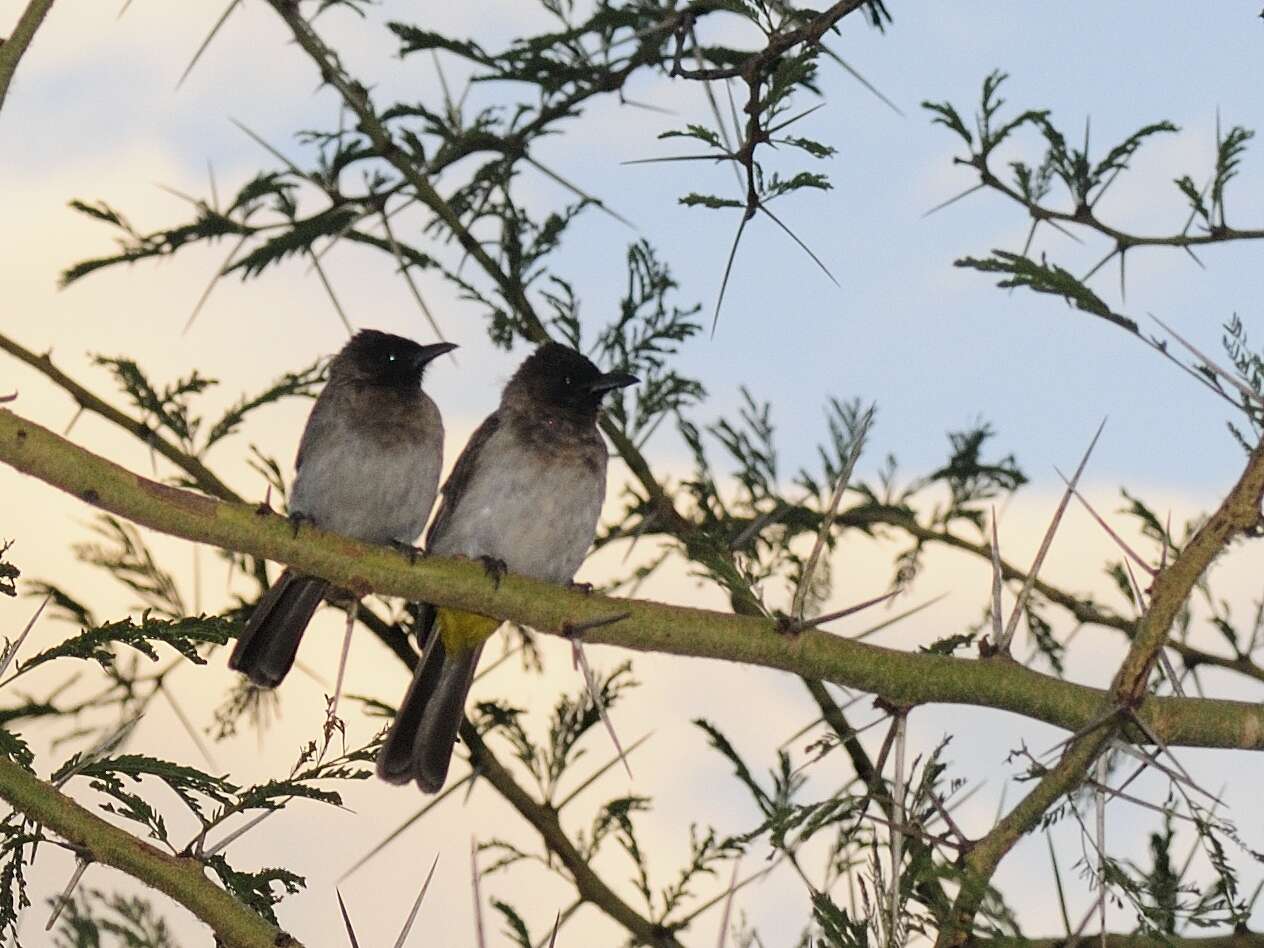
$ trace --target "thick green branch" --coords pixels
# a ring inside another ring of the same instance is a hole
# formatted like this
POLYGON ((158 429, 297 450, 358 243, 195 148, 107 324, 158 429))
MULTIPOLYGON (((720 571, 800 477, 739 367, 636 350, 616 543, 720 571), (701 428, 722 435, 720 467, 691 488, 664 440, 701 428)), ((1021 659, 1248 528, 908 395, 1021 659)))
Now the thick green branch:
POLYGON ((301 948, 300 943, 243 905, 208 878, 201 863, 193 859, 173 856, 105 821, 9 759, 0 759, 0 798, 77 849, 84 858, 120 870, 169 896, 204 922, 216 933, 217 943, 229 948, 301 948))
MULTIPOLYGON (((495 589, 477 565, 436 556, 414 563, 392 551, 307 527, 297 538, 286 520, 249 506, 223 502, 151 481, 82 449, 51 432, 0 409, 0 460, 105 510, 161 532, 284 563, 360 593, 376 592, 467 610, 558 634, 571 626, 627 613, 621 621, 586 633, 586 642, 759 665, 830 681, 883 696, 894 704, 961 703, 1004 709, 1074 731, 1089 725, 1111 696, 1106 692, 1053 678, 1004 660, 974 660, 901 652, 847 640, 812 628, 792 637, 776 633, 772 620, 655 603, 590 595, 511 575, 495 589)), ((1264 705, 1207 699, 1151 698, 1138 710, 1150 728, 1170 745, 1264 749, 1264 705)))
POLYGON ((0 39, 0 108, 2 108, 11 82, 19 62, 29 46, 47 13, 52 6, 53 0, 30 0, 13 31, 7 39, 0 39))
POLYGON ((1110 691, 1091 713, 1102 722, 1070 742, 1057 765, 1040 778, 1038 784, 973 847, 965 858, 966 875, 948 924, 938 933, 937 948, 965 945, 985 890, 1001 861, 1061 798, 1083 784, 1094 762, 1120 730, 1128 715, 1141 717, 1159 701, 1147 692, 1150 675, 1178 614, 1185 607, 1194 588, 1209 566, 1239 535, 1258 529, 1262 520, 1261 503, 1264 498, 1264 441, 1254 449, 1241 476, 1215 513, 1201 527, 1171 563, 1155 579, 1146 610, 1139 621, 1132 644, 1116 674, 1110 691))

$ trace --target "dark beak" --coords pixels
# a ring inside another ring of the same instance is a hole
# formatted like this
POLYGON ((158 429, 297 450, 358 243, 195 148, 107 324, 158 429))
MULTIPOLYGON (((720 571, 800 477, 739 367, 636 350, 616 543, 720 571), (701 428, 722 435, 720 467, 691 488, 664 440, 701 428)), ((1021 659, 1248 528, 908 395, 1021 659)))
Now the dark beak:
POLYGON ((447 342, 443 342, 420 347, 415 357, 416 367, 421 368, 440 356, 458 348, 458 344, 447 342))
POLYGON ((625 372, 611 372, 600 376, 589 384, 589 391, 594 394, 601 395, 613 390, 640 383, 640 379, 635 376, 625 372))

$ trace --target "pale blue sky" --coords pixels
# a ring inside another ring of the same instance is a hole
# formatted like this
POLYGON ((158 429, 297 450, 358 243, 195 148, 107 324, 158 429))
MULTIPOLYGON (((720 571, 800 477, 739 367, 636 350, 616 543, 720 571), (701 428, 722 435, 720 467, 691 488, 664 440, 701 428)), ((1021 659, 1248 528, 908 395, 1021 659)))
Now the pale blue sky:
MULTIPOLYGON (((882 413, 875 446, 896 453, 914 473, 942 459, 945 431, 984 415, 1038 479, 1052 478, 1051 463, 1070 464, 1103 414, 1113 418, 1091 472, 1105 481, 1207 487, 1224 484, 1239 456, 1222 426, 1223 408, 1137 342, 1053 300, 995 290, 987 276, 951 268, 954 257, 1021 246, 1028 221, 1001 198, 981 193, 924 221, 924 210, 972 183, 969 172, 949 164, 957 143, 917 106, 922 99, 949 99, 970 114, 983 76, 995 67, 1013 74, 1004 92, 1015 108, 1047 107, 1075 138, 1091 113, 1094 141, 1107 146, 1150 119, 1171 118, 1184 130, 1150 146, 1102 204, 1103 216, 1125 228, 1149 233, 1179 227, 1185 212, 1170 179, 1187 172, 1200 179, 1209 166, 1216 107, 1227 124, 1262 125, 1254 72, 1263 27, 1241 3, 1209 14, 1186 3, 1155 2, 1140 16, 1135 6, 959 3, 930 13, 892 8, 897 21, 884 37, 854 19, 834 46, 904 110, 900 119, 838 69, 823 69, 829 105, 801 123, 801 132, 838 147, 839 156, 823 164, 836 190, 784 199, 777 210, 839 276, 837 289, 767 220, 747 230, 716 339, 691 342, 683 362, 709 386, 712 412, 731 408, 743 381, 776 403, 788 468, 810 456, 825 398, 832 394, 877 400, 882 413), (1153 450, 1158 432, 1187 446, 1182 452, 1153 450)), ((37 46, 6 115, 8 134, 0 174, 48 178, 94 152, 151 142, 175 168, 165 183, 203 196, 207 160, 216 165, 221 192, 228 193, 270 159, 228 122, 233 115, 295 155, 294 130, 331 123, 332 95, 315 95, 312 69, 288 48, 266 11, 248 5, 233 17, 181 92, 171 86, 205 23, 188 11, 168 24, 153 6, 140 1, 116 24, 103 15, 93 42, 43 70, 37 46)), ((738 213, 689 210, 674 203, 685 190, 732 191, 730 171, 698 164, 621 167, 621 161, 684 150, 653 136, 688 120, 711 121, 700 94, 655 80, 631 90, 634 97, 679 109, 680 119, 625 107, 600 107, 540 151, 544 161, 621 209, 674 264, 684 301, 701 301, 709 317, 738 213)), ((1133 252, 1126 311, 1142 319, 1151 310, 1217 355, 1220 324, 1235 310, 1252 326, 1258 289, 1257 245, 1205 250, 1205 273, 1178 251, 1133 252)), ((575 227, 557 265, 575 283, 593 327, 613 308, 630 231, 597 213, 575 227)), ((352 69, 378 83, 377 101, 430 93, 436 81, 427 57, 374 62, 395 45, 374 23, 407 12, 406 5, 385 4, 366 25, 341 13, 326 14, 320 26, 346 37, 352 69)), ((424 334, 400 286, 384 300, 360 279, 365 255, 350 248, 330 262, 336 285, 356 324, 394 323, 424 334)), ((533 16, 534 4, 481 4, 435 14, 491 44, 533 16)), ((275 313, 269 319, 310 321, 293 362, 333 348, 342 332, 325 307, 308 313, 275 313)), ((1231 191, 1236 221, 1247 226, 1264 217, 1257 156, 1250 152, 1231 191)), ((1092 238, 1084 249, 1052 233, 1036 245, 1081 273, 1107 249, 1092 238)), ((456 303, 443 308, 442 324, 467 347, 484 348, 473 311, 456 303)), ((181 206, 158 193, 138 217, 146 227, 180 219, 181 206)), ((81 172, 65 195, 130 203, 81 172)), ((1095 279, 1094 288, 1118 305, 1118 271, 1112 263, 1095 279)), ((141 295, 155 268, 143 264, 116 284, 141 295)), ((562 190, 536 175, 530 191, 547 203, 566 197, 562 190)), ((216 298, 203 316, 204 323, 226 320, 235 307, 216 298)), ((294 264, 263 279, 290 282, 305 269, 294 264)), ((655 444, 667 456, 680 449, 668 434, 655 444)), ((217 247, 200 258, 205 272, 223 252, 217 247)), ((48 269, 76 258, 80 243, 48 269)), ((488 399, 474 399, 473 416, 485 410, 488 399)), ((1030 137, 1023 158, 1040 157, 1030 137)), ((49 35, 66 21, 54 13, 49 35)), ((71 294, 93 293, 92 280, 71 294)), ((503 372, 514 360, 493 357, 503 372)))

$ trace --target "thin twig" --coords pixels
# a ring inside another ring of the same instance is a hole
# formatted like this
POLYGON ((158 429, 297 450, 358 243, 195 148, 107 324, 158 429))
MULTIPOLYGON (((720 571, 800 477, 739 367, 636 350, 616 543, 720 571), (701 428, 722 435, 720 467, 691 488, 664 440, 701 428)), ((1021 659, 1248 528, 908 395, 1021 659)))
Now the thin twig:
POLYGON ((339 889, 335 887, 336 896, 346 931, 351 944, 352 948, 359 948, 359 943, 349 916, 346 906, 339 889))
POLYGON ((736 893, 737 876, 741 861, 739 856, 733 860, 733 867, 725 901, 723 913, 721 918, 717 948, 724 948, 726 943, 734 897, 736 893))
POLYGON ((474 905, 474 917, 477 948, 486 948, 482 903, 480 891, 480 872, 477 859, 477 843, 475 838, 471 835, 470 854, 470 859, 472 878, 472 889, 474 905))
POLYGON ((1098 789, 1096 793, 1096 831, 1098 855, 1099 887, 1098 906, 1102 948, 1106 947, 1106 878, 1105 797, 1102 788, 1107 786, 1109 772, 1106 754, 1101 754, 1096 761, 1098 789))
POLYGON ((346 879, 437 806, 462 787, 471 782, 476 774, 472 771, 459 781, 450 784, 439 794, 429 801, 417 812, 411 816, 340 875, 338 881, 340 882, 346 879))
POLYGON ((308 247, 308 253, 317 275, 340 319, 347 331, 349 336, 354 335, 354 330, 334 291, 330 282, 317 258, 308 247))
POLYGON ((1148 313, 1150 317, 1194 355, 1200 359, 1205 367, 1230 384, 1248 401, 1253 401, 1264 406, 1264 400, 1249 386, 1205 355, 1173 329, 1152 313, 1148 313))
POLYGON ((356 619, 356 610, 354 605, 347 608, 344 635, 335 682, 334 694, 329 706, 326 721, 326 742, 332 730, 342 692, 345 673, 349 657, 350 647, 356 619))
POLYGON ((217 20, 207 35, 197 49, 176 83, 176 89, 180 88, 200 59, 228 18, 240 4, 242 0, 230 0, 229 5, 217 20))
POLYGON ((217 772, 220 768, 213 755, 195 726, 166 685, 165 679, 159 679, 157 689, 164 696, 175 715, 209 766, 217 772))
POLYGON ((582 671, 588 692, 615 747, 629 779, 634 779, 626 755, 601 698, 592 672, 583 649, 583 643, 577 638, 571 638, 573 665, 582 671))
POLYGON ((69 902, 74 892, 89 864, 89 860, 78 856, 75 868, 66 886, 54 901, 53 909, 45 926, 44 931, 50 931, 65 907, 69 902))
MULTIPOLYGON (((569 803, 606 773, 616 764, 621 762, 622 756, 618 753, 610 759, 576 787, 559 802, 555 806, 556 810, 561 811, 569 803)), ((635 741, 627 747, 627 757, 631 755, 635 750, 649 739, 655 733, 651 731, 635 741)))
POLYGON ((439 861, 439 856, 437 852, 435 857, 422 885, 417 897, 395 943, 394 948, 402 948, 413 925, 439 861))
POLYGON ((1083 495, 1073 486, 1060 469, 1055 466, 1055 471, 1069 489, 1096 521, 1116 543, 1124 553, 1148 573, 1153 579, 1159 571, 1151 566, 1124 541, 1119 535, 1096 511, 1083 495))
POLYGON ((992 617, 993 645, 998 647, 1004 636, 1002 621, 1002 600, 1003 578, 997 531, 997 520, 995 504, 991 506, 991 559, 993 568, 992 587, 992 617))
POLYGON ((792 602, 792 616, 797 620, 803 620, 804 609, 813 576, 835 520, 844 494, 849 484, 854 468, 863 449, 874 415, 874 409, 871 405, 865 412, 853 436, 846 459, 840 472, 816 536, 813 548, 806 562, 792 602))
POLYGON ((51 590, 43 599, 15 641, 5 651, 0 660, 0 676, 2 676, 12 661, 52 597, 51 590))
POLYGON ((897 948, 899 943, 898 934, 900 914, 900 882, 903 858, 903 825, 905 821, 905 762, 907 731, 907 713, 899 712, 894 719, 895 734, 893 814, 891 833, 890 927, 888 933, 888 948, 897 948))
POLYGON ((898 589, 861 602, 840 610, 799 622, 790 622, 790 632, 805 627, 815 627, 854 614, 891 599, 903 591, 898 589))
MULTIPOLYGON (((396 239, 384 206, 381 216, 385 235, 389 242, 400 272, 410 292, 439 341, 448 341, 421 294, 420 290, 412 276, 409 266, 405 260, 396 239)), ((455 356, 449 353, 450 357, 455 361, 455 356)))
POLYGON ((1057 508, 1024 583, 1004 631, 1003 638, 998 645, 998 652, 1008 653, 1009 646, 1028 598, 1068 503, 1072 492, 1084 470, 1106 423, 1106 419, 1102 420, 1057 508))
POLYGON ((187 333, 200 313, 219 280, 224 276, 236 255, 251 236, 247 233, 243 233, 236 244, 232 247, 221 265, 214 273, 194 307, 182 330, 182 335, 187 333))
POLYGON ((718 319, 740 240, 746 226, 752 216, 749 212, 744 211, 732 244, 725 267, 713 317, 713 323, 710 336, 714 337, 718 323, 718 319))

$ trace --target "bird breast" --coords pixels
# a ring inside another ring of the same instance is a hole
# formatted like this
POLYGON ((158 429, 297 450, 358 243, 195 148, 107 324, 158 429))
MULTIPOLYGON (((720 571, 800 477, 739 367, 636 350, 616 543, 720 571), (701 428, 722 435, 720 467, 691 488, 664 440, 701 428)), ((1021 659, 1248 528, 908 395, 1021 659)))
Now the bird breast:
POLYGON ((458 497, 444 497, 453 507, 438 526, 429 543, 429 551, 443 555, 489 556, 503 561, 510 571, 558 584, 572 579, 592 543, 605 494, 606 448, 595 430, 590 437, 561 439, 550 442, 520 436, 510 424, 498 429, 479 452, 478 461, 458 497))
POLYGON ((436 496, 442 460, 443 428, 435 403, 418 390, 413 398, 373 397, 374 392, 332 392, 328 387, 314 408, 303 436, 290 510, 305 515, 321 527, 374 543, 413 542, 424 526, 436 496))

